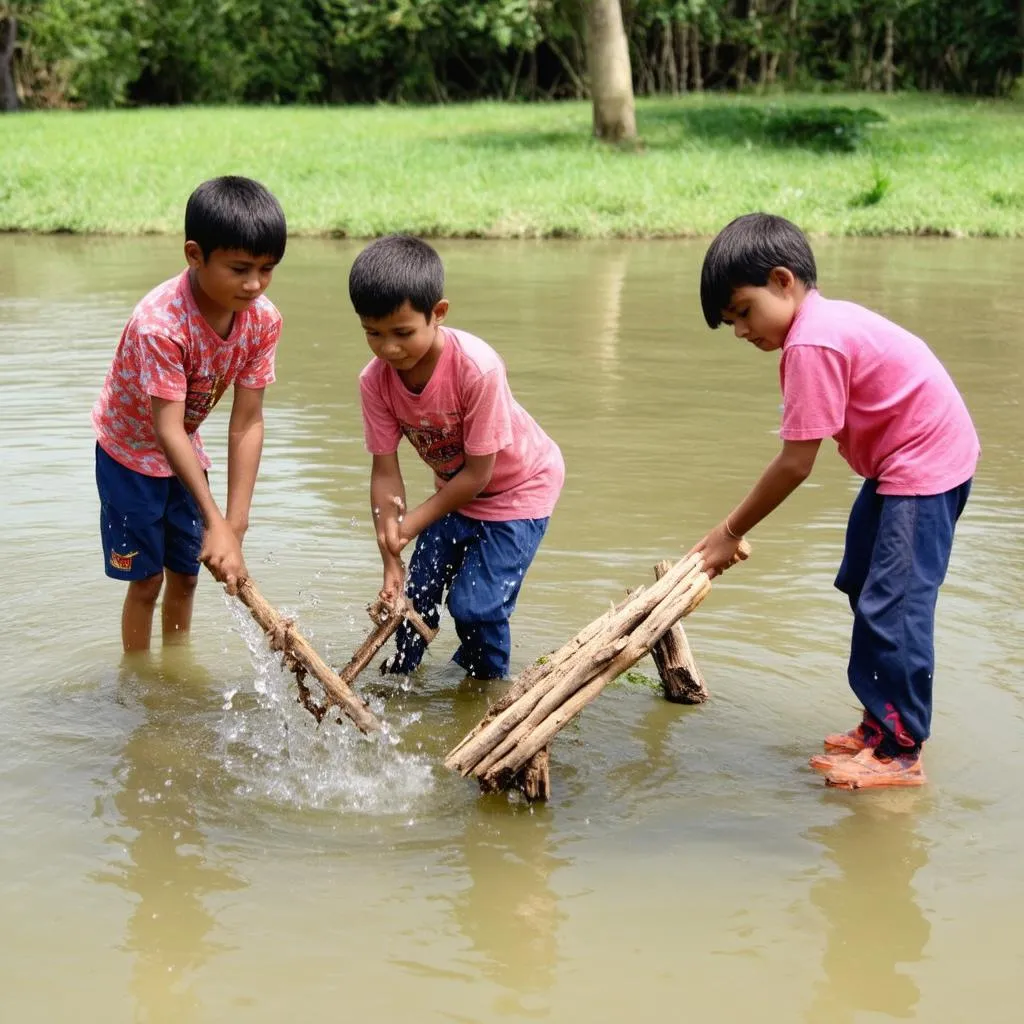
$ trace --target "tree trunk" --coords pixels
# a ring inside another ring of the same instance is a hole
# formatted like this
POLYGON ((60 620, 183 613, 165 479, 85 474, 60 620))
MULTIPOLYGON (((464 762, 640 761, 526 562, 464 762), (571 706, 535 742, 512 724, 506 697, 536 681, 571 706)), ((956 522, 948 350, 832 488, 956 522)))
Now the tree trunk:
POLYGON ((701 40, 699 28, 695 24, 690 32, 691 52, 691 68, 692 88, 694 92, 699 92, 703 91, 703 77, 702 73, 700 44, 701 40))
POLYGON ((883 61, 884 87, 886 93, 891 94, 894 90, 894 38, 895 34, 893 18, 889 17, 885 22, 885 37, 883 61))
POLYGON ((798 0, 790 0, 788 12, 787 48, 786 57, 786 81, 788 86, 792 87, 795 81, 796 74, 797 44, 799 27, 798 14, 798 0))
POLYGON ((17 27, 17 22, 13 14, 0 19, 0 112, 13 112, 17 110, 19 105, 17 92, 13 74, 13 61, 16 43, 17 27))
POLYGON ((679 58, 679 72, 680 90, 685 93, 689 87, 689 69, 690 51, 689 38, 690 26, 685 23, 677 23, 677 34, 679 58))
POLYGON ((629 53, 619 0, 590 0, 587 6, 587 59, 593 108, 593 130, 596 137, 609 142, 629 141, 636 138, 635 106, 629 53))

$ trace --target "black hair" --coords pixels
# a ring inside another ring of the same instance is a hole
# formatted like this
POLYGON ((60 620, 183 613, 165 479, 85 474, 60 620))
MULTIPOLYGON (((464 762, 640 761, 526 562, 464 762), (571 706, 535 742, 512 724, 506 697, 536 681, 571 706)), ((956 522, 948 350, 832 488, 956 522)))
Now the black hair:
POLYGON ((206 260, 216 249, 238 249, 255 256, 271 256, 277 263, 283 258, 287 239, 287 227, 284 213, 276 198, 259 182, 241 176, 222 176, 204 182, 195 189, 188 200, 185 213, 185 241, 194 241, 199 245, 206 260))
POLYGON ((752 213, 735 218, 716 237, 705 255, 701 275, 700 291, 703 314, 709 327, 716 328, 722 323, 722 312, 730 303, 733 290, 740 286, 767 286, 771 270, 784 266, 809 288, 816 287, 817 270, 813 254, 806 237, 796 225, 782 217, 763 213, 752 213))
POLYGON ((357 316, 375 319, 386 317, 408 302, 413 309, 429 318, 434 308, 444 295, 444 268, 438 253, 427 243, 412 236, 399 234, 387 236, 374 241, 358 255, 351 268, 349 276, 349 295, 357 316))

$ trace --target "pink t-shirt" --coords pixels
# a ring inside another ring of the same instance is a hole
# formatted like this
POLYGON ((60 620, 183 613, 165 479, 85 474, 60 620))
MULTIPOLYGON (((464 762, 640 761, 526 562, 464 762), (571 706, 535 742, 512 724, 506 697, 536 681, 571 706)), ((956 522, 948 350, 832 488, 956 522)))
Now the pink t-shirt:
POLYGON ((273 382, 275 355, 282 319, 274 305, 263 295, 234 318, 229 338, 223 340, 205 320, 195 303, 187 271, 160 285, 142 299, 125 328, 91 417, 97 440, 109 455, 125 466, 148 476, 166 477, 174 474, 154 433, 150 397, 185 402, 185 426, 202 467, 211 466, 197 429, 231 384, 258 390, 273 382))
POLYGON ((458 510, 466 516, 491 522, 550 517, 564 483, 564 463, 558 446, 512 397, 503 361, 487 343, 466 332, 443 328, 445 344, 429 382, 420 394, 412 393, 402 382, 396 370, 383 360, 374 358, 359 374, 366 446, 371 455, 395 454, 403 433, 433 471, 438 489, 464 466, 464 455, 497 455, 492 476, 483 494, 458 510))
POLYGON ((879 495, 937 495, 958 486, 974 475, 980 451, 979 441, 966 405, 947 371, 924 341, 874 312, 850 302, 828 300, 813 290, 802 304, 786 338, 780 364, 783 407, 781 438, 795 441, 834 437, 841 454, 857 474, 878 481, 879 495))

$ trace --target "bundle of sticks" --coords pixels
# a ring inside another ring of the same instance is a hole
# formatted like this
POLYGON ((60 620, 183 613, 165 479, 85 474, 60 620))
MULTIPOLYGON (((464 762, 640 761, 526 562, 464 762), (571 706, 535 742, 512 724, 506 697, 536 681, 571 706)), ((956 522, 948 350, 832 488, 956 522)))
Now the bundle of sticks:
POLYGON ((660 644, 663 659, 666 653, 663 641, 675 632, 674 646, 677 674, 668 678, 661 662, 659 666, 667 697, 691 703, 702 702, 708 695, 681 630, 673 631, 677 623, 701 604, 711 588, 700 555, 692 555, 672 565, 661 563, 655 569, 656 583, 630 593, 627 599, 591 623, 558 650, 529 667, 480 722, 448 755, 444 765, 466 777, 475 777, 485 792, 501 790, 517 784, 530 799, 547 798, 550 793, 548 746, 555 735, 615 679, 660 644))

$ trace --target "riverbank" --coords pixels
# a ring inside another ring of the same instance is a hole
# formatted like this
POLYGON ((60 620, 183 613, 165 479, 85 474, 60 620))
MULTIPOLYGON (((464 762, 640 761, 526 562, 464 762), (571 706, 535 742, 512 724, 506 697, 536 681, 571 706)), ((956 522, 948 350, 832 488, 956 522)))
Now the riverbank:
POLYGON ((399 230, 440 237, 668 237, 710 235, 737 214, 760 208, 791 217, 814 235, 922 234, 1024 237, 1024 104, 927 96, 864 95, 772 97, 701 96, 640 101, 637 108, 643 147, 635 153, 608 148, 590 139, 590 108, 586 103, 492 104, 422 108, 186 108, 22 114, 0 118, 0 230, 116 234, 178 233, 186 196, 198 181, 222 172, 254 175, 281 198, 293 234, 368 237, 399 230), (842 109, 822 117, 821 108, 842 109))

